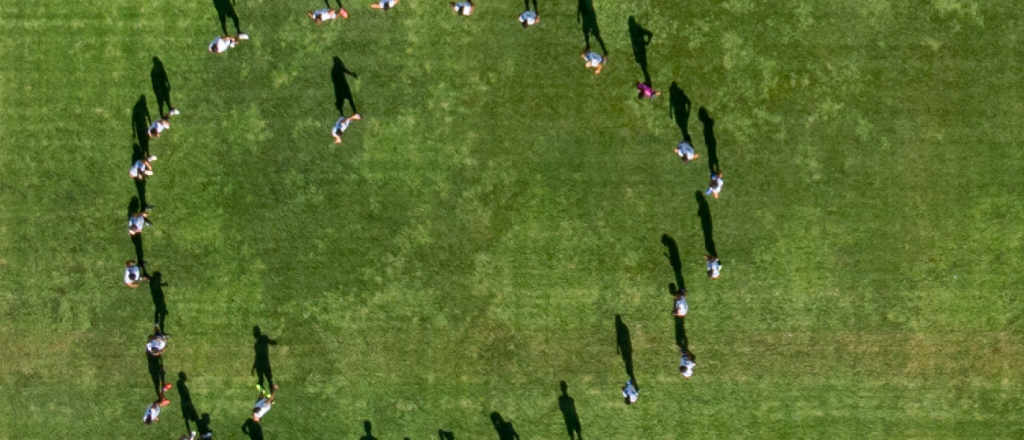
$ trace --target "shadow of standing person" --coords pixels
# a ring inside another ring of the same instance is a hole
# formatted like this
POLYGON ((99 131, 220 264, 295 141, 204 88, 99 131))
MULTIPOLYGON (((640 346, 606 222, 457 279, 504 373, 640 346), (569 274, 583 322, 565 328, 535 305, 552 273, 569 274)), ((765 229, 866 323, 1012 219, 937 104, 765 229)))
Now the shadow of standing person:
POLYGON ((559 408, 562 414, 570 440, 582 440, 581 427, 581 423, 575 405, 574 399, 567 394, 567 383, 561 380, 560 385, 562 394, 558 398, 559 408))
POLYGON ((151 117, 148 108, 145 95, 140 95, 132 110, 131 120, 132 126, 132 133, 140 147, 141 157, 149 157, 148 145, 149 137, 149 128, 152 123, 151 117))
POLYGON ((591 46, 590 43, 590 37, 593 36, 599 44, 604 55, 608 55, 604 41, 601 37, 596 14, 592 0, 578 0, 577 22, 582 24, 582 31, 584 35, 586 47, 585 51, 589 51, 591 46))
POLYGON ((364 435, 360 437, 360 440, 377 440, 377 438, 372 435, 372 423, 368 420, 364 420, 363 425, 365 433, 364 435))
POLYGON ((714 132, 714 127, 715 121, 708 112, 705 107, 700 107, 698 111, 698 118, 703 124, 703 133, 708 156, 709 170, 711 174, 717 174, 720 170, 717 152, 717 141, 714 132))
POLYGON ((682 265, 677 243, 675 239, 664 233, 661 238, 661 243, 666 247, 666 251, 663 255, 668 259, 673 270, 676 284, 685 290, 685 281, 682 272, 682 265))
POLYGON ((641 69, 645 80, 644 84, 651 84, 651 79, 648 68, 647 47, 653 38, 653 33, 637 23, 634 16, 630 16, 628 20, 628 28, 633 52, 635 60, 641 69))
POLYGON ((628 326, 623 321, 621 315, 617 314, 615 317, 615 324, 617 351, 622 357, 628 377, 635 381, 633 365, 632 349, 630 333, 628 326))
POLYGON ((691 143, 691 138, 688 129, 688 122, 691 111, 691 101, 682 89, 678 85, 674 80, 670 87, 669 94, 670 104, 669 108, 670 112, 670 117, 674 119, 676 125, 680 128, 683 139, 688 143, 691 143))
POLYGON ((269 387, 265 389, 272 390, 274 386, 269 354, 269 345, 277 345, 277 342, 261 332, 260 326, 254 326, 253 331, 253 336, 256 340, 254 344, 254 361, 251 372, 258 375, 258 383, 260 387, 264 387, 264 380, 266 380, 269 387))
POLYGON ((166 383, 165 380, 165 372, 161 356, 152 354, 147 348, 146 353, 148 369, 158 399, 163 400, 163 390, 166 383))
POLYGON ((201 417, 196 423, 198 432, 200 439, 205 440, 212 439, 213 432, 210 427, 211 419, 209 413, 204 413, 201 417))
POLYGON ((161 333, 165 333, 164 327, 165 319, 168 314, 163 289, 167 284, 162 281, 162 275, 160 271, 152 273, 149 284, 151 293, 151 297, 154 305, 154 322, 159 328, 161 333))
POLYGON ((229 35, 226 26, 226 19, 230 17, 231 18, 237 34, 242 34, 239 23, 239 18, 235 10, 234 5, 235 4, 234 0, 213 0, 214 6, 217 11, 223 34, 221 35, 229 35))
POLYGON ((344 116, 345 114, 343 110, 344 102, 348 101, 351 107, 353 113, 358 113, 351 88, 347 80, 347 76, 351 76, 357 80, 359 75, 347 69, 343 62, 339 57, 335 56, 333 60, 331 75, 332 82, 334 86, 336 102, 335 104, 340 115, 344 116))
POLYGON ((455 440, 455 437, 453 432, 444 430, 439 428, 438 432, 439 440, 455 440))
POLYGON ((186 425, 186 431, 191 431, 190 421, 196 422, 198 429, 199 417, 191 398, 190 391, 187 386, 187 377, 185 372, 179 371, 178 378, 176 385, 179 396, 182 414, 186 425))
POLYGON ((516 431, 512 423, 504 420, 500 413, 496 412, 491 412, 490 418, 494 427, 494 428, 499 436, 499 440, 519 440, 520 436, 516 431))
POLYGON ((716 256, 718 255, 713 236, 713 222, 710 207, 703 192, 699 191, 695 191, 695 196, 698 206, 698 215, 700 219, 704 239, 706 254, 716 256))
POLYGON ((264 438, 262 427, 259 422, 254 421, 252 418, 248 418, 242 426, 241 428, 242 432, 248 436, 250 440, 263 440, 264 438))
POLYGON ((167 103, 168 112, 173 108, 170 97, 171 87, 167 73, 162 62, 158 57, 154 56, 152 60, 153 62, 153 67, 151 71, 151 80, 154 92, 158 102, 159 114, 164 115, 168 114, 164 110, 164 104, 167 103))
MULTIPOLYGON (((539 12, 537 4, 537 0, 532 0, 533 6, 532 10, 539 15, 539 12)), ((524 10, 531 10, 530 6, 531 0, 524 0, 524 10)))

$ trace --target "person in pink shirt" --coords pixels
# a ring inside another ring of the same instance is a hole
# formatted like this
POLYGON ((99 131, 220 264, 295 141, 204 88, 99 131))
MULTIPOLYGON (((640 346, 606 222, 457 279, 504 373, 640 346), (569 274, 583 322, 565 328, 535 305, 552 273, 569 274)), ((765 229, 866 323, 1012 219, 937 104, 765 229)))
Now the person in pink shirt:
POLYGON ((660 96, 661 92, 654 90, 649 82, 637 82, 636 87, 638 91, 638 99, 652 99, 656 96, 660 96))

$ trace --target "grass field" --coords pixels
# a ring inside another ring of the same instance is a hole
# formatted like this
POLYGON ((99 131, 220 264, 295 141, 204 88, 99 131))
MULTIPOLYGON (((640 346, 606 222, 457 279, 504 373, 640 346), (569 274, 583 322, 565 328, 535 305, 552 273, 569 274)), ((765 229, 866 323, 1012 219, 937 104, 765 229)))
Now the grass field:
POLYGON ((141 94, 157 117, 150 75, 154 55, 164 62, 180 114, 149 149, 159 157, 146 191, 155 226, 144 233, 145 257, 167 282, 168 381, 184 370, 197 410, 211 414, 216 439, 239 438, 254 399, 252 326, 259 325, 280 343, 271 349, 279 402, 262 423, 267 439, 357 439, 367 419, 380 439, 433 439, 442 427, 461 440, 499 438, 488 416, 496 410, 525 439, 565 439, 558 384, 567 381, 587 439, 776 438, 1024 438, 1024 200, 1022 14, 1010 0, 593 1, 610 62, 598 77, 584 69, 575 1, 540 1, 541 24, 524 31, 516 21, 520 2, 481 0, 470 18, 456 17, 443 1, 405 0, 392 12, 370 11, 367 0, 349 1, 351 19, 315 26, 304 14, 322 1, 239 0, 235 7, 249 39, 222 56, 205 53, 220 27, 211 0, 0 1, 0 439, 175 438, 185 432, 175 389, 158 423, 145 427, 140 417, 154 397, 143 349, 154 315, 148 289, 122 286, 123 261, 136 255, 126 233, 125 210, 136 189, 127 174, 132 152, 132 109, 141 94), (703 273, 704 234, 694 193, 706 187, 708 163, 699 106, 710 112, 726 182, 721 199, 708 201, 724 275, 712 283, 703 273), (677 242, 691 308, 684 330, 698 364, 692 380, 680 379, 668 283, 676 281, 662 234, 677 242), (348 79, 363 120, 354 123, 339 146, 328 133, 338 114, 330 72, 335 55, 359 77, 348 79), (633 84, 643 76, 633 58, 627 21, 631 15, 654 35, 647 54, 654 87, 667 92, 653 102, 637 100, 633 84), (680 137, 666 98, 675 80, 694 105, 688 127, 701 160, 684 166, 671 151, 680 137), (616 350, 615 314, 629 327, 641 400, 624 406, 618 391, 627 376, 616 350))

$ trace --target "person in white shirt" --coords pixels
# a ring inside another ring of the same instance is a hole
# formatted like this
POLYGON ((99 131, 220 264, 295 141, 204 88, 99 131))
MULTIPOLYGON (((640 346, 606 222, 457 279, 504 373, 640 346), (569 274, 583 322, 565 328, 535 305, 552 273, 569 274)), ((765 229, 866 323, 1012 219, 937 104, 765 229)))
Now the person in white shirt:
POLYGON ((154 324, 154 333, 149 336, 146 346, 146 350, 153 356, 160 356, 167 348, 167 335, 162 334, 158 325, 154 324))
POLYGON ((160 393, 159 398, 148 406, 143 418, 143 422, 148 425, 157 421, 162 407, 167 405, 171 402, 164 398, 164 392, 170 388, 170 384, 168 384, 160 393))
POLYGON ((716 256, 705 254, 705 257, 708 277, 711 279, 718 279, 720 275, 720 272, 722 265, 718 257, 716 256))
POLYGON ((685 317, 688 312, 688 304, 686 298, 686 293, 687 293, 685 289, 680 288, 676 294, 674 298, 675 298, 674 306, 672 312, 673 316, 680 317, 685 317))
POLYGON ((248 34, 241 33, 236 37, 224 36, 218 37, 209 45, 208 52, 211 53, 219 54, 224 52, 231 48, 235 47, 239 41, 249 39, 248 34))
POLYGON ((326 21, 334 20, 339 16, 348 20, 348 12, 343 8, 339 7, 337 10, 326 8, 319 9, 315 11, 308 11, 307 14, 317 25, 319 25, 326 21))
POLYGON ((629 405, 637 402, 639 397, 639 392, 637 388, 633 379, 629 379, 623 387, 622 390, 622 394, 624 398, 625 404, 629 405))
POLYGON ((261 387, 259 397, 254 406, 252 420, 258 423, 269 411, 274 403, 276 392, 279 386, 274 385, 269 395, 267 395, 261 387))
POLYGON ((156 137, 158 138, 164 130, 170 128, 169 118, 172 116, 180 114, 180 113, 177 109, 171 108, 168 113, 152 123, 148 131, 148 136, 151 138, 156 137))
POLYGON ((691 144, 685 140, 679 142, 675 150, 674 150, 680 157, 683 163, 687 162, 692 161, 700 157, 695 151, 691 144))
POLYGON ((361 120, 361 115, 357 113, 351 116, 347 117, 343 116, 338 120, 332 129, 331 133, 335 140, 335 144, 339 144, 342 142, 341 138, 343 134, 347 129, 350 123, 354 120, 361 120))
POLYGON ((471 16, 474 6, 471 0, 469 1, 461 1, 453 3, 450 3, 453 9, 458 15, 465 16, 471 16))
POLYGON ((690 378, 693 373, 693 368, 697 365, 692 359, 692 354, 687 350, 681 350, 681 356, 679 370, 681 375, 685 378, 690 378))
POLYGON ((139 212, 132 214, 129 219, 128 226, 129 234, 134 235, 141 234, 144 226, 152 226, 152 222, 148 218, 148 214, 145 212, 139 212))
POLYGON ((126 267, 124 277, 124 281, 127 286, 133 288, 138 288, 140 280, 149 280, 149 277, 143 272, 142 266, 145 264, 141 262, 138 264, 133 260, 126 260, 126 267))
POLYGON ((707 195, 713 195, 714 198, 718 199, 724 183, 722 176, 723 174, 721 170, 716 173, 712 173, 710 179, 709 185, 705 193, 707 195))
POLYGON ((524 29, 535 24, 539 23, 539 14, 531 10, 527 10, 519 15, 519 21, 522 25, 524 29))
POLYGON ((140 181, 145 179, 147 177, 153 175, 152 166, 150 162, 157 160, 156 156, 150 156, 150 157, 138 160, 136 160, 130 169, 129 173, 130 177, 140 181))
POLYGON ((586 51, 581 54, 581 56, 586 62, 586 68, 593 68, 595 74, 599 74, 603 68, 607 61, 607 56, 603 56, 593 51, 586 51))
POLYGON ((380 0, 376 3, 371 4, 371 8, 376 9, 381 9, 386 11, 391 9, 395 7, 400 0, 380 0))

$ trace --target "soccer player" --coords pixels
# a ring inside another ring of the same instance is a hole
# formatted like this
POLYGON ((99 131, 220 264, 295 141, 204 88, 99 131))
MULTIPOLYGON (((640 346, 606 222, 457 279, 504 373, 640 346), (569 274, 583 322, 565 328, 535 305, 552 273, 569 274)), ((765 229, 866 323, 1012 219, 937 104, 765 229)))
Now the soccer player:
POLYGON ((156 137, 160 137, 161 133, 165 130, 170 128, 169 118, 180 113, 177 109, 171 108, 169 112, 161 118, 153 122, 150 127, 148 131, 148 136, 151 138, 156 137))
POLYGON ((259 397, 254 406, 252 420, 258 423, 269 411, 274 403, 275 396, 278 386, 274 385, 268 396, 265 389, 258 387, 260 391, 259 397))
POLYGON ((723 186, 724 182, 722 178, 723 173, 720 170, 716 173, 712 173, 710 179, 709 185, 705 193, 707 195, 713 195, 715 199, 718 199, 723 186))
POLYGON ((693 373, 693 368, 697 365, 692 359, 692 354, 687 350, 682 350, 681 353, 681 357, 679 370, 681 375, 685 378, 690 378, 693 373))
POLYGON ((654 90, 649 82, 640 83, 642 82, 636 82, 636 87, 638 91, 638 99, 652 99, 656 96, 660 96, 661 92, 654 90))
POLYGON ((639 397, 639 392, 637 388, 633 379, 629 379, 623 387, 622 390, 622 394, 624 398, 625 404, 629 405, 637 402, 639 397))
POLYGON ((684 139, 679 143, 674 151, 679 155, 683 163, 688 163, 686 162, 692 161, 700 157, 699 154, 696 154, 694 149, 691 144, 684 139))
POLYGON ((149 156, 149 157, 135 161, 129 171, 129 174, 132 178, 140 181, 153 174, 151 162, 157 160, 156 156, 149 156))
POLYGON ((686 289, 680 288, 676 294, 674 298, 675 298, 674 306, 672 312, 673 316, 680 317, 685 317, 688 312, 688 304, 686 298, 686 289))
POLYGON ((539 15, 538 13, 528 9, 519 15, 519 21, 522 25, 524 29, 535 24, 539 23, 539 15))
POLYGON ((371 4, 371 8, 376 9, 381 9, 386 11, 391 9, 395 7, 400 0, 380 0, 376 3, 371 4))
POLYGON ((581 58, 583 58, 586 62, 586 67, 595 69, 594 72, 595 74, 599 74, 603 68, 607 61, 607 56, 603 56, 594 51, 586 51, 581 54, 581 58))
POLYGON ((336 123, 332 129, 332 135, 335 140, 335 144, 339 144, 342 142, 341 138, 343 134, 347 129, 350 123, 354 120, 362 120, 360 113, 356 113, 351 116, 347 117, 342 116, 336 123))
POLYGON ((711 279, 718 279, 720 276, 720 272, 722 265, 718 257, 716 256, 705 254, 706 265, 708 277, 711 279))
POLYGON ((124 278, 124 281, 127 286, 133 288, 138 288, 140 280, 149 280, 149 278, 144 272, 142 267, 145 263, 141 262, 137 263, 133 260, 127 260, 124 278))
POLYGON ((471 0, 465 0, 457 2, 453 3, 450 3, 453 9, 458 15, 465 16, 471 16, 474 6, 471 0))
POLYGON ((146 348, 150 355, 155 356, 160 356, 167 348, 167 335, 161 333, 161 331, 158 325, 154 323, 154 334, 149 336, 146 348))
POLYGON ((325 8, 319 9, 315 11, 308 11, 307 14, 318 26, 325 21, 333 20, 340 16, 343 18, 348 19, 348 13, 344 8, 340 7, 336 10, 325 8))
POLYGON ((164 392, 170 389, 172 385, 167 384, 160 393, 159 397, 157 400, 150 404, 145 413, 143 420, 145 424, 149 425, 158 420, 159 415, 162 407, 167 405, 171 402, 164 398, 164 392))
POLYGON ((224 36, 218 37, 209 45, 208 52, 211 53, 219 54, 224 52, 231 48, 235 47, 239 41, 249 39, 248 34, 241 33, 236 37, 224 36))
POLYGON ((134 235, 141 234, 144 226, 152 226, 152 222, 148 218, 148 214, 145 212, 137 212, 129 218, 128 226, 129 234, 134 235))

